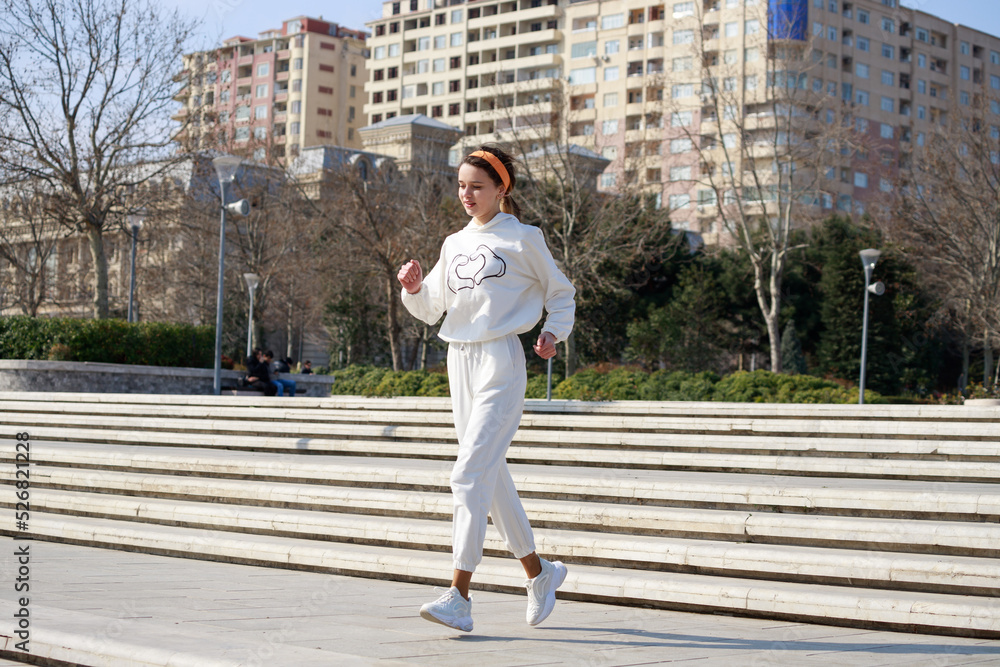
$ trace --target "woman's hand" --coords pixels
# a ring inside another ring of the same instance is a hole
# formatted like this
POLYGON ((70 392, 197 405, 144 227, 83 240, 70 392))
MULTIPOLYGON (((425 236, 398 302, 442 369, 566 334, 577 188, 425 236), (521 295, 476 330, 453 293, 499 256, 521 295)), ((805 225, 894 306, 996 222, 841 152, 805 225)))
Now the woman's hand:
POLYGON ((417 260, 411 260, 402 266, 397 274, 397 278, 405 290, 411 294, 416 294, 420 290, 422 283, 422 270, 417 260))
POLYGON ((555 345, 555 336, 549 332, 542 332, 533 348, 536 353, 543 359, 549 359, 556 356, 557 352, 555 345))

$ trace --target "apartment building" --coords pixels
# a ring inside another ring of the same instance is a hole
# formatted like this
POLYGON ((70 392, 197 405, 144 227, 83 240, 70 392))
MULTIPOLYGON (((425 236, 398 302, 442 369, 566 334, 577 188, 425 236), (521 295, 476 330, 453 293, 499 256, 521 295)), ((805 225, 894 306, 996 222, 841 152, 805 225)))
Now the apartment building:
POLYGON ((357 130, 365 124, 363 115, 366 51, 366 32, 344 28, 335 23, 307 17, 297 17, 283 21, 281 29, 262 31, 255 40, 240 36, 227 39, 219 48, 183 55, 183 75, 186 84, 175 99, 183 105, 173 118, 187 123, 179 139, 194 149, 218 148, 261 161, 283 163, 308 146, 329 144, 360 149, 361 140, 357 130))
POLYGON ((706 77, 737 97, 734 114, 758 113, 773 96, 773 73, 767 72, 769 58, 780 45, 798 44, 809 52, 811 65, 794 84, 849 108, 857 130, 869 148, 828 173, 816 206, 858 214, 882 191, 892 188, 892 176, 904 152, 923 142, 927 132, 957 108, 1000 93, 1000 38, 898 4, 897 0, 691 0, 660 2, 645 0, 390 0, 383 4, 383 17, 369 23, 365 117, 373 124, 404 114, 425 114, 457 128, 465 134, 452 151, 455 158, 470 144, 500 138, 504 133, 537 130, 539 116, 561 112, 564 138, 612 160, 599 181, 602 190, 612 191, 630 182, 655 193, 680 225, 708 235, 716 231, 704 186, 704 161, 695 159, 672 126, 688 123, 687 136, 700 136, 702 128, 729 137, 704 98, 706 77))

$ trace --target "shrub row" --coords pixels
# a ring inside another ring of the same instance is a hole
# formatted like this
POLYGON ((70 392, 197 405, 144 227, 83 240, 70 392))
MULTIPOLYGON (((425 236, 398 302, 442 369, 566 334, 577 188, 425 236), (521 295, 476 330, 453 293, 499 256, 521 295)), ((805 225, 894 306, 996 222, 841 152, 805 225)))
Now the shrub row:
MULTIPOLYGON (((580 371, 555 385, 553 391, 553 398, 597 401, 612 400, 644 400, 757 402, 774 403, 858 403, 858 388, 845 388, 834 382, 806 375, 778 375, 767 371, 737 372, 721 378, 712 372, 695 373, 658 371, 651 373, 636 369, 621 367, 606 372, 590 369, 580 371)), ((344 370, 332 371, 336 379, 332 389, 333 394, 373 396, 449 396, 447 375, 440 372, 413 371, 400 372, 369 366, 352 366, 344 370)), ((543 374, 528 377, 527 398, 546 398, 546 378, 543 374)), ((873 403, 883 402, 884 398, 868 390, 865 401, 873 403)))
POLYGON ((214 326, 150 322, 130 323, 117 319, 34 318, 23 316, 0 317, 0 358, 9 359, 81 361, 144 365, 207 368, 212 367, 214 348, 214 326))

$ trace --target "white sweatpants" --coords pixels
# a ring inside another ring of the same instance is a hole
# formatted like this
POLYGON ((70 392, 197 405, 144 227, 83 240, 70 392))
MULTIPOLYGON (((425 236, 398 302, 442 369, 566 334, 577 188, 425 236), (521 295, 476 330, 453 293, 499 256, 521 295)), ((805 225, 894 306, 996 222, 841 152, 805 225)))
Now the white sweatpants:
POLYGON ((506 452, 518 428, 523 411, 526 377, 524 353, 517 335, 511 334, 502 338, 476 343, 451 343, 448 352, 448 370, 454 418, 459 444, 457 459, 450 478, 454 504, 453 529, 454 569, 473 572, 482 559, 488 513, 513 556, 523 558, 535 550, 532 530, 522 506, 506 463, 506 452))

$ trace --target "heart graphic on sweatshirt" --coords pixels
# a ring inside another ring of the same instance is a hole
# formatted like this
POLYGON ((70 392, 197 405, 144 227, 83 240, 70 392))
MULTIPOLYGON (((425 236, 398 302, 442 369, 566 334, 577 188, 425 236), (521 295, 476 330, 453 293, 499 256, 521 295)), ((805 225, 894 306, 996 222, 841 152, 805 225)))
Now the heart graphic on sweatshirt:
POLYGON ((495 278, 502 277, 506 271, 506 265, 503 259, 485 244, 478 246, 475 253, 470 256, 466 255, 456 255, 450 264, 447 276, 447 285, 454 294, 463 289, 473 289, 480 284, 487 278, 495 278))

